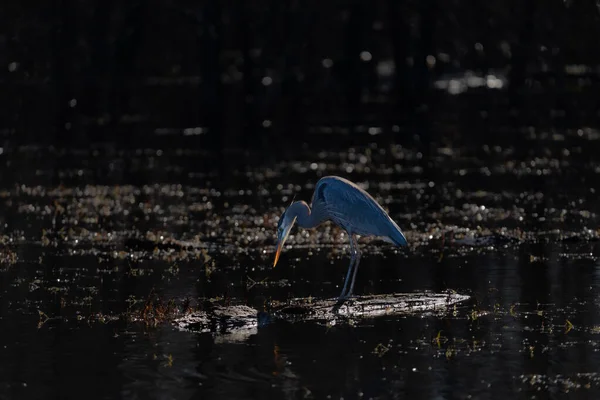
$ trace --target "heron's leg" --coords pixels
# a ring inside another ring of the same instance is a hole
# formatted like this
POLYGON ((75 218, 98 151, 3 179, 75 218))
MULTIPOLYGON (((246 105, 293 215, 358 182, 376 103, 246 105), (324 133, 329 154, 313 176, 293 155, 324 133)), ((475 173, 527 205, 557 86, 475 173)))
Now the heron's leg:
POLYGON ((350 263, 348 269, 341 294, 340 295, 340 299, 344 298, 345 296, 346 290, 351 277, 351 273, 355 264, 355 255, 352 251, 350 263))
POLYGON ((353 243, 354 251, 355 249, 354 262, 354 269, 350 286, 348 293, 346 293, 346 297, 350 297, 352 295, 358 268, 359 266, 361 254, 357 241, 356 236, 352 235, 351 239, 353 243))
POLYGON ((340 295, 340 299, 346 297, 346 290, 348 286, 351 276, 352 271, 355 264, 356 258, 356 252, 352 237, 352 235, 350 235, 350 248, 351 258, 347 273, 345 278, 344 285, 342 291, 340 295))

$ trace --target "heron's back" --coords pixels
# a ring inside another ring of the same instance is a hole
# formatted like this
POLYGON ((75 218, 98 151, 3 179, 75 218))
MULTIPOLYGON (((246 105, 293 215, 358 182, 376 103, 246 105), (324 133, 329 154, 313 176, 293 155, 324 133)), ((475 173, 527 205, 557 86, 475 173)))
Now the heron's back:
POLYGON ((355 184, 343 178, 334 176, 328 176, 319 180, 315 188, 312 203, 314 212, 323 213, 323 219, 330 219, 352 234, 357 234, 363 236, 379 236, 388 238, 397 245, 406 245, 406 240, 399 227, 373 197, 355 184))

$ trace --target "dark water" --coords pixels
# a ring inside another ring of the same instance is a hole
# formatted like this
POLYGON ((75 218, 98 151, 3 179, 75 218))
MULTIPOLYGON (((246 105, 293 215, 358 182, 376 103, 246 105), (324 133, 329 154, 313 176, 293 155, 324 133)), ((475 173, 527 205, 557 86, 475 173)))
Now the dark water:
POLYGON ((376 2, 116 2, 81 0, 56 2, 46 10, 14 2, 0 5, 0 214, 0 399, 143 399, 308 398, 381 399, 600 398, 599 234, 600 134, 598 120, 598 1, 376 2), (276 321, 254 329, 197 333, 177 330, 172 319, 214 306, 248 305, 258 310, 296 298, 327 298, 339 295, 348 263, 348 238, 335 226, 325 225, 311 232, 294 229, 277 268, 273 269, 276 219, 293 198, 309 200, 316 180, 331 173, 357 182, 381 202, 406 233, 410 247, 401 249, 366 239, 355 291, 358 295, 455 291, 472 297, 444 315, 393 316, 332 323, 276 321))
POLYGON ((121 150, 106 146, 67 151, 37 147, 5 148, 3 155, 2 190, 0 282, 0 398, 263 398, 412 398, 416 399, 595 398, 600 394, 599 242, 597 189, 599 133, 589 127, 548 133, 525 129, 474 141, 468 138, 434 145, 428 157, 416 148, 371 142, 367 136, 316 153, 310 145, 279 161, 250 154, 233 156, 225 163, 205 151, 173 147, 121 150), (327 224, 312 232, 294 230, 276 269, 272 269, 276 221, 292 197, 308 200, 319 177, 330 174, 345 176, 363 186, 384 205, 405 232, 411 246, 402 250, 369 239, 363 242, 363 256, 355 290, 357 294, 454 290, 473 297, 444 316, 386 317, 332 325, 275 322, 250 332, 218 332, 198 334, 179 331, 168 322, 171 315, 202 307, 206 302, 256 306, 297 297, 331 297, 339 294, 348 262, 346 238, 338 228, 327 224), (166 306, 163 318, 144 318, 144 308, 166 306))

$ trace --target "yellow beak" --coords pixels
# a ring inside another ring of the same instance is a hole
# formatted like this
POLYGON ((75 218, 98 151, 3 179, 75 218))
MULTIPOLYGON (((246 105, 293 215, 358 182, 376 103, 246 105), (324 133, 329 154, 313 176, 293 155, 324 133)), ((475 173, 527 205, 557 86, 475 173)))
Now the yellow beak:
POLYGON ((273 268, 275 267, 277 263, 282 249, 283 243, 280 241, 277 246, 276 255, 275 253, 275 258, 273 266, 273 268))

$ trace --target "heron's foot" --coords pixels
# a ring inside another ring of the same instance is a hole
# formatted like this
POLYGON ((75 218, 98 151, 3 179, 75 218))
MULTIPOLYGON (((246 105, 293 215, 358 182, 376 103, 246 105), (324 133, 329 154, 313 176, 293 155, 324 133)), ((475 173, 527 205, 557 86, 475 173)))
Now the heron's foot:
POLYGON ((341 296, 340 296, 332 308, 332 312, 335 314, 337 314, 342 306, 343 306, 346 300, 345 297, 341 296))
POLYGON ((357 297, 356 296, 350 295, 343 295, 339 296, 336 302, 333 306, 331 311, 335 314, 337 314, 339 310, 344 304, 353 299, 357 297))
POLYGON ((357 296, 350 294, 346 294, 338 297, 337 302, 337 304, 342 304, 347 301, 348 301, 358 297, 357 296))

